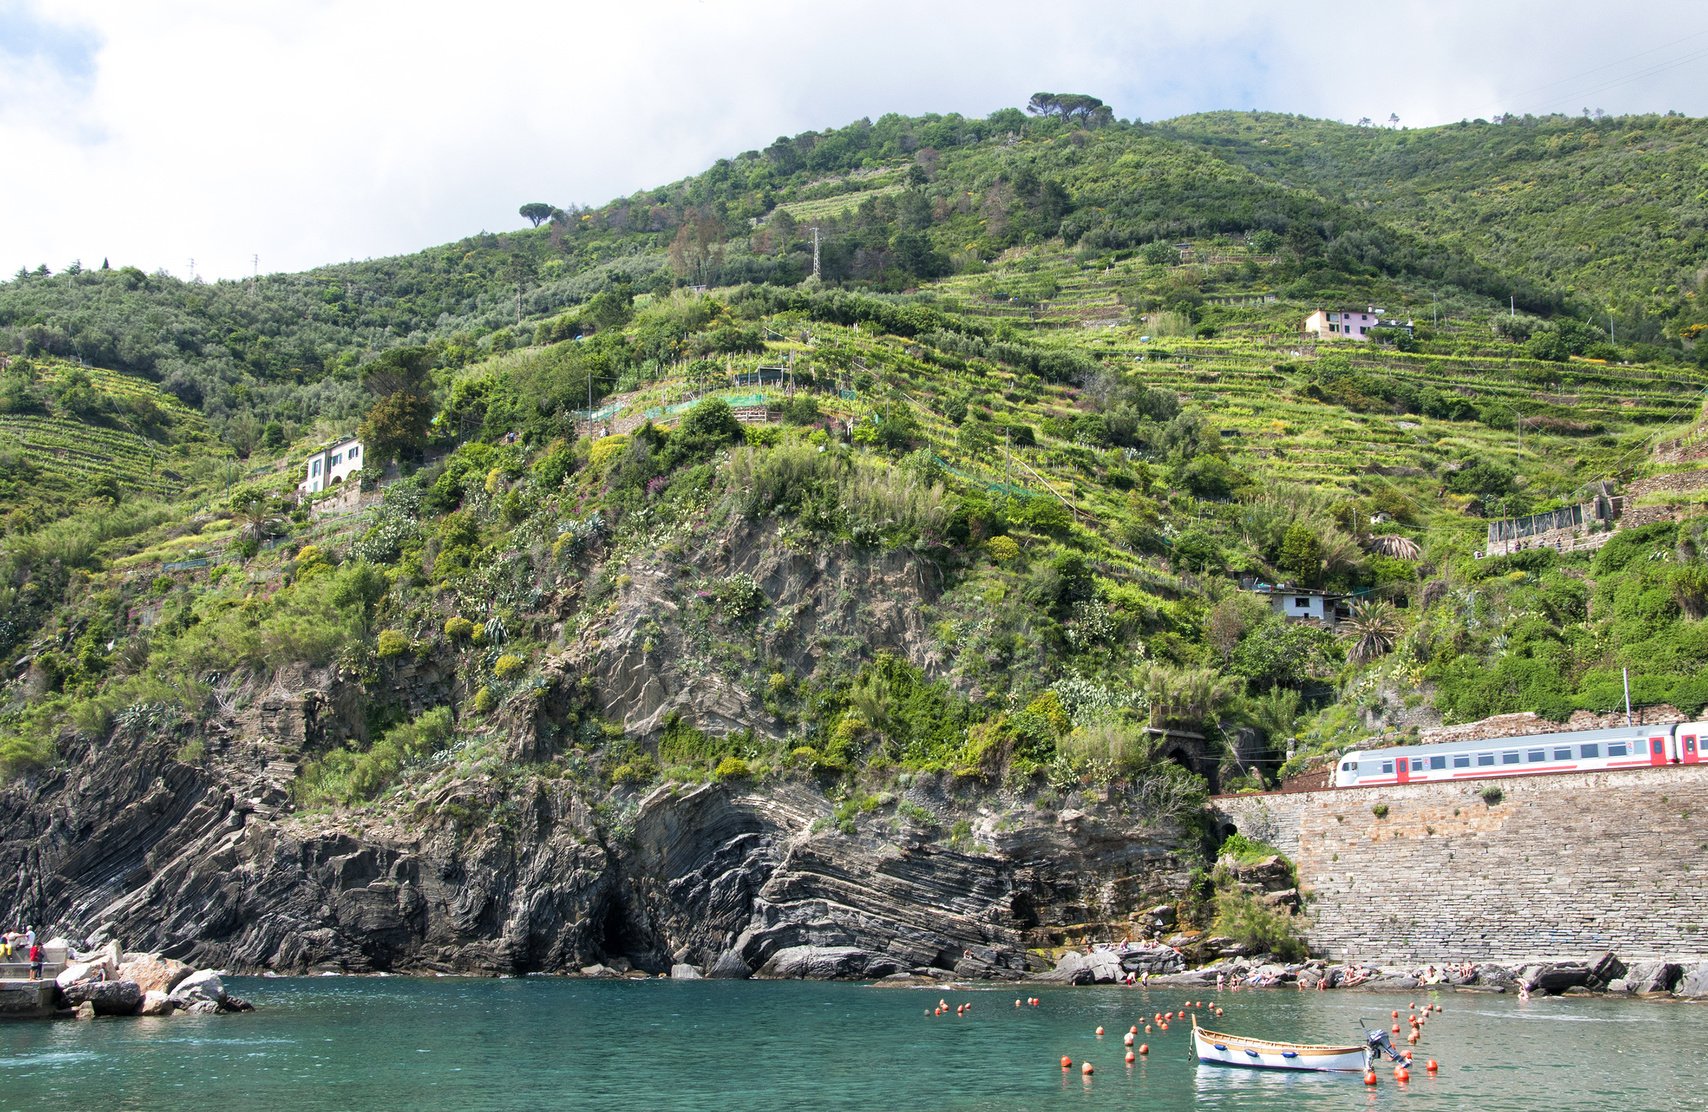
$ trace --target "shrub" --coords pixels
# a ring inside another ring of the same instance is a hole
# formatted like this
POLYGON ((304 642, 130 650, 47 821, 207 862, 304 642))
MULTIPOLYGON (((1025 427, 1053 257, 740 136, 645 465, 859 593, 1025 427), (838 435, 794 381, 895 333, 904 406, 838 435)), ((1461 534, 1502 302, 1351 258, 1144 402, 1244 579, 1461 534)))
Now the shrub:
POLYGON ((616 767, 611 774, 612 785, 631 787, 641 787, 651 783, 659 777, 659 769, 652 755, 643 753, 616 767))
POLYGON ((455 642, 472 638, 476 627, 472 621, 458 614, 446 619, 443 628, 444 634, 455 642))
POLYGON ((400 631, 391 629, 380 631, 377 640, 376 653, 382 659, 389 659, 403 655, 411 648, 411 643, 408 637, 400 631))
POLYGON ((1020 557, 1020 549, 1017 543, 1011 538, 1007 536, 998 536, 990 539, 986 546, 990 556, 996 563, 1008 563, 1020 557))
POLYGON ((484 714, 490 710, 494 704, 495 700, 489 688, 483 685, 475 693, 472 700, 473 709, 478 713, 484 714))
POLYGON ((523 671, 526 665, 522 658, 514 654, 504 653, 498 657, 493 666, 494 675, 501 680, 510 679, 523 671))
POLYGON ((1500 787, 1493 785, 1487 785, 1478 793, 1486 805, 1493 806, 1499 804, 1504 798, 1504 792, 1500 787))
POLYGON ((1289 912, 1268 906, 1259 897, 1240 891, 1222 891, 1215 898, 1213 931, 1253 949, 1271 953, 1286 961, 1302 960, 1309 954, 1299 934, 1297 918, 1289 912))
POLYGON ((1371 809, 1374 816, 1379 819, 1385 818, 1389 813, 1390 809, 1388 804, 1384 803, 1376 803, 1371 809))
POLYGON ((722 757, 712 774, 714 781, 723 782, 749 779, 752 775, 752 771, 747 761, 733 755, 722 757))

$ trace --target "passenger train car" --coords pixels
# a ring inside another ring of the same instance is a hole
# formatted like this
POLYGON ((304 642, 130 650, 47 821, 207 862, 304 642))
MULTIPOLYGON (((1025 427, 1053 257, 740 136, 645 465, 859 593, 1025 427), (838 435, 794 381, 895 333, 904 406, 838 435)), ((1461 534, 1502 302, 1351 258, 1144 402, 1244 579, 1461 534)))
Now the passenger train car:
POLYGON ((1540 734, 1352 752, 1343 755, 1336 768, 1334 786, 1345 787, 1482 778, 1571 771, 1593 771, 1666 765, 1707 763, 1701 749, 1708 744, 1708 722, 1691 722, 1675 725, 1630 726, 1608 729, 1540 734))

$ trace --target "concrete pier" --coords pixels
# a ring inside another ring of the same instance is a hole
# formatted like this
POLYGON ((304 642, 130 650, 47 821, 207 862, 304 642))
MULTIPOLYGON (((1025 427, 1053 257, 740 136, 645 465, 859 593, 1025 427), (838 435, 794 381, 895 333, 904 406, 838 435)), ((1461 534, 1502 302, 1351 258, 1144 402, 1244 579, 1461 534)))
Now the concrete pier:
POLYGON ((53 1015, 55 982, 50 978, 37 981, 12 979, 0 980, 0 1019, 19 1018, 40 1018, 53 1015))

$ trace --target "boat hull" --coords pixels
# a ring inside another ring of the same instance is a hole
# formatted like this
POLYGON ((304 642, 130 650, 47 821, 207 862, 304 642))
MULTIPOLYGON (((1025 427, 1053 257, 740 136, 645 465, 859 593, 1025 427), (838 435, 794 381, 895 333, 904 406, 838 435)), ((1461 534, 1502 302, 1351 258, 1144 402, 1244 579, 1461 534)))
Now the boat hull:
POLYGON ((1310 1072, 1363 1072, 1367 1067, 1366 1049, 1362 1046, 1331 1046, 1284 1043, 1238 1037, 1194 1027, 1194 1037, 1198 1059, 1201 1063, 1249 1068, 1310 1072))

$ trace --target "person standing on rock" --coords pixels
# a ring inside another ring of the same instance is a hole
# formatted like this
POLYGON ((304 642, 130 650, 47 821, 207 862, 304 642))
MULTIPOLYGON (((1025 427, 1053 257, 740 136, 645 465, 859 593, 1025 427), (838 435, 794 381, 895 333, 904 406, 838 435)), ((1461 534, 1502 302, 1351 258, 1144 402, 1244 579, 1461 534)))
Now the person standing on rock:
POLYGON ((43 968, 43 958, 42 949, 39 943, 33 943, 29 946, 28 955, 30 966, 30 980, 36 981, 41 979, 43 968))

